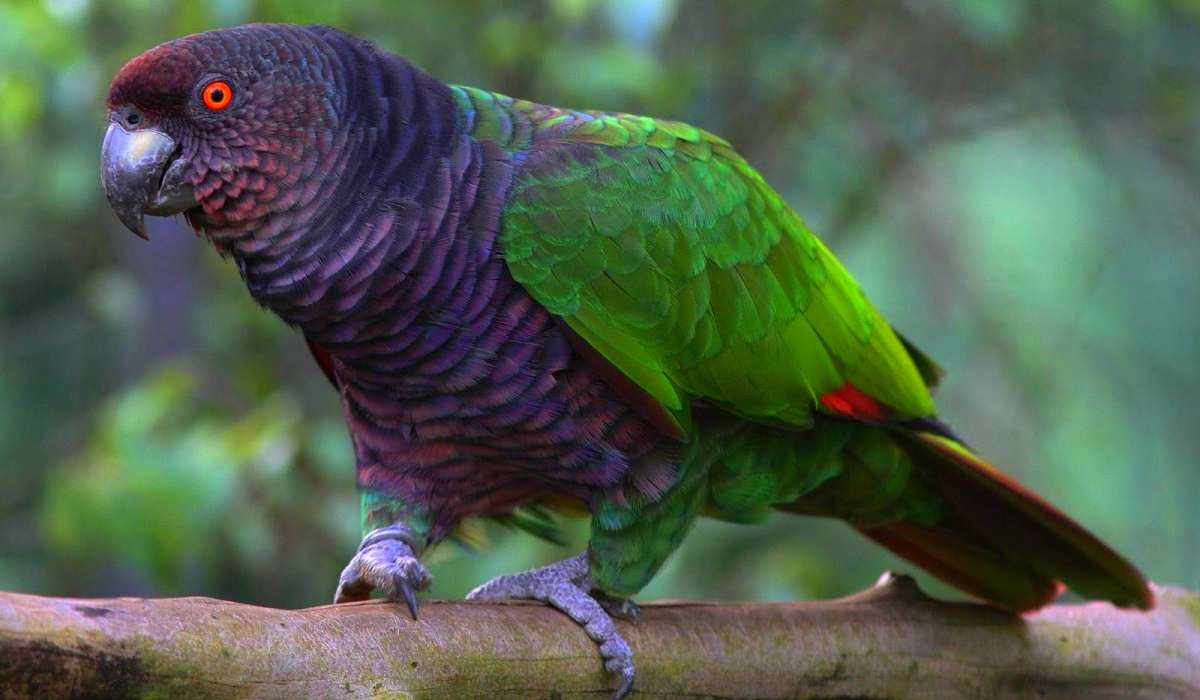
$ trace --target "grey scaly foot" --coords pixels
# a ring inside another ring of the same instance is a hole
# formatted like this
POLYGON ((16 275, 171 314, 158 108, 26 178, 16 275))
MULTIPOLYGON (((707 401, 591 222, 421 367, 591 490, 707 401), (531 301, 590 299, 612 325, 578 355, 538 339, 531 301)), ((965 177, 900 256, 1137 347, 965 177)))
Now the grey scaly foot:
POLYGON ((621 675, 621 685, 611 699, 618 700, 627 696, 632 687, 635 671, 631 648, 616 629, 608 610, 613 610, 620 616, 633 616, 636 620, 637 606, 631 603, 626 606, 621 601, 605 596, 603 603, 589 593, 588 568, 585 554, 581 554, 550 565, 519 573, 499 576, 478 587, 467 595, 467 601, 494 601, 506 599, 531 599, 544 601, 565 613, 584 628, 587 633, 598 645, 607 671, 621 675))
POLYGON ((404 599, 415 620, 417 616, 417 605, 416 592, 428 589, 433 579, 428 571, 417 559, 415 552, 420 547, 417 539, 406 526, 395 524, 387 527, 376 529, 363 538, 355 555, 343 571, 340 577, 334 600, 334 604, 368 599, 371 591, 377 589, 383 591, 389 600, 404 599))

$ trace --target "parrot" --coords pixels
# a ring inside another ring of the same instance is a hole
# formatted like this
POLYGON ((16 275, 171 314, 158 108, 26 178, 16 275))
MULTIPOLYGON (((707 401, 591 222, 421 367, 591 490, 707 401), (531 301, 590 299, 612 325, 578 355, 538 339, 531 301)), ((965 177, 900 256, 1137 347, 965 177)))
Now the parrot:
POLYGON ((469 600, 540 599, 569 616, 593 639, 619 698, 632 691, 635 657, 613 619, 638 620, 634 596, 653 578, 701 516, 736 523, 759 523, 775 511, 841 519, 873 541, 973 597, 1016 613, 1043 607, 1065 589, 1122 607, 1152 609, 1155 595, 1139 569, 1067 515, 976 454, 936 413, 931 395, 944 373, 937 363, 891 327, 842 265, 775 190, 721 137, 684 123, 623 113, 561 108, 440 81, 405 59, 330 26, 253 24, 179 37, 132 58, 111 81, 101 159, 102 190, 118 219, 138 236, 149 237, 144 216, 183 216, 195 233, 235 263, 253 300, 297 330, 338 394, 353 446, 364 536, 336 584, 335 603, 363 600, 376 592, 417 612, 417 594, 432 583, 421 558, 440 542, 460 539, 468 523, 491 519, 552 539, 564 515, 591 517, 587 550, 550 565, 496 577, 469 593, 469 600))

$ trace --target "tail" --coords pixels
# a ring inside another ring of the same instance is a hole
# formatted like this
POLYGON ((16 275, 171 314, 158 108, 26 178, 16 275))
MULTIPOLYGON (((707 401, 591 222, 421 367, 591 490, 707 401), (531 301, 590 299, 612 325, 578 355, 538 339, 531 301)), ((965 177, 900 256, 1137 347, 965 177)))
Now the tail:
POLYGON ((1027 611, 1041 607, 1058 595, 1064 586, 1088 598, 1107 600, 1120 607, 1153 608, 1156 602, 1145 578, 1134 566, 1061 511, 950 438, 929 432, 897 429, 896 434, 922 468, 930 474, 932 483, 950 508, 950 513, 933 526, 896 521, 860 530, 870 538, 949 583, 969 593, 1014 611, 1027 611))

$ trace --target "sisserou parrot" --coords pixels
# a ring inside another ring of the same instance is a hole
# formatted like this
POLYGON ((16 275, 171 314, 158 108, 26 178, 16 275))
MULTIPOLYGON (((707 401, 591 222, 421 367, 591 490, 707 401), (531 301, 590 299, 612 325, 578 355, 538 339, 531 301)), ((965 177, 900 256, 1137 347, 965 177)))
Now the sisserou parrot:
POLYGON ((336 602, 365 599, 374 588, 416 610, 415 593, 431 583, 420 556, 472 517, 498 518, 547 535, 558 511, 590 512, 592 531, 586 552, 545 567, 492 580, 473 591, 470 599, 533 598, 547 601, 587 628, 624 696, 632 685, 635 661, 610 616, 636 616, 631 598, 650 581, 699 516, 754 523, 775 510, 840 518, 876 542, 974 596, 1014 611, 1036 610, 1067 586, 1083 596, 1147 610, 1155 604, 1147 581, 1132 565, 1067 516, 974 454, 936 414, 930 395, 942 372, 932 360, 892 329, 829 250, 726 140, 687 124, 626 114, 558 108, 440 82, 405 60, 333 28, 257 24, 187 36, 151 49, 125 64, 111 83, 101 172, 105 194, 123 224, 145 237, 144 215, 184 215, 190 226, 236 264, 253 299, 299 330, 341 397, 355 452, 365 537, 337 584, 336 602))

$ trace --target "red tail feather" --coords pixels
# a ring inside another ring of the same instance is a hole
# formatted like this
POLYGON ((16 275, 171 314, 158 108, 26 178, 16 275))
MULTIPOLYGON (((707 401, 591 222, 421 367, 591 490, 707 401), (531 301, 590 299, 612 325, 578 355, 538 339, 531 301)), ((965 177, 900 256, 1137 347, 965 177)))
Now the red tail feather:
POLYGON ((964 590, 1017 611, 1036 608, 1052 599, 1063 584, 1085 597, 1108 600, 1121 607, 1153 608, 1155 599, 1144 577, 1134 566, 1061 511, 953 440, 926 432, 899 430, 895 433, 908 445, 915 459, 952 512, 934 527, 895 522, 864 531, 868 536, 964 590))

